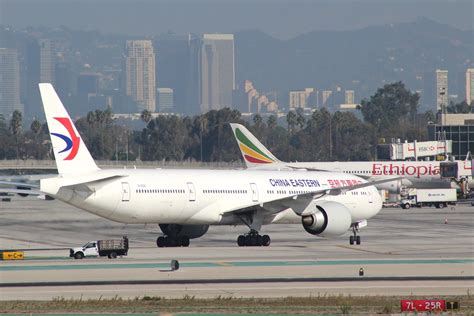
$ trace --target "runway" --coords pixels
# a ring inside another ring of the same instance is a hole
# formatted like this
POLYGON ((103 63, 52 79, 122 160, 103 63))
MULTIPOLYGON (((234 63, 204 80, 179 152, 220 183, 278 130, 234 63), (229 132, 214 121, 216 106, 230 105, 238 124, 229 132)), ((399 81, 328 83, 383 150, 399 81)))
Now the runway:
POLYGON ((0 300, 24 299, 79 298, 115 297, 132 298, 144 295, 181 298, 186 295, 201 297, 232 296, 237 297, 254 297, 305 296, 322 294, 369 295, 464 295, 474 290, 474 208, 469 205, 445 209, 385 209, 369 222, 369 226, 361 232, 362 244, 357 246, 348 245, 348 235, 334 239, 317 238, 305 232, 300 225, 267 225, 262 232, 271 235, 272 241, 271 247, 237 247, 235 240, 238 235, 247 231, 246 227, 211 227, 207 235, 192 241, 190 248, 156 248, 155 243, 159 230, 155 225, 125 225, 102 219, 59 202, 16 197, 10 202, 0 202, 0 248, 5 249, 25 249, 25 261, 11 262, 0 262, 0 300), (69 258, 67 248, 79 246, 91 240, 122 237, 129 236, 131 249, 128 256, 114 260, 103 258, 75 260, 69 258), (180 261, 180 269, 176 271, 169 270, 171 258, 180 261), (358 276, 361 268, 365 271, 363 276, 358 276))

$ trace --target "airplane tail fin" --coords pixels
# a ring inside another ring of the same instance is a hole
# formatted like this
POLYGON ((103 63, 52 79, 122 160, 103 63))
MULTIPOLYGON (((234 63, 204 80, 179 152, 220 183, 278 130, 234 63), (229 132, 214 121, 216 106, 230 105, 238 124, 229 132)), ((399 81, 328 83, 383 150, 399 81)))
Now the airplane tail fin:
POLYGON ((240 124, 234 123, 230 123, 232 129, 247 167, 250 168, 277 163, 281 163, 281 161, 276 158, 247 128, 240 124))
POLYGON ((82 174, 94 171, 99 170, 93 159, 80 136, 74 124, 58 96, 53 87, 50 83, 40 83, 39 87, 49 131, 57 168, 59 174, 82 174))

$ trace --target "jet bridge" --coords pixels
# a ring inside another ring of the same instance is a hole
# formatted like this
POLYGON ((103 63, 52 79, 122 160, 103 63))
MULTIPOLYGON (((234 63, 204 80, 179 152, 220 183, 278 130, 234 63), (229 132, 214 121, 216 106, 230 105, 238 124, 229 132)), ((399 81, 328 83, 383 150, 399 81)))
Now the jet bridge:
POLYGON ((380 144, 378 147, 378 159, 397 160, 409 160, 437 156, 441 156, 448 157, 452 152, 452 140, 429 141, 423 142, 419 142, 415 141, 410 143, 406 141, 402 144, 399 139, 398 141, 393 140, 391 144, 380 144))
POLYGON ((474 176, 474 160, 466 160, 460 161, 446 161, 440 162, 440 178, 446 178, 451 179, 453 185, 458 188, 462 197, 467 197, 470 190, 470 183, 472 188, 474 176))

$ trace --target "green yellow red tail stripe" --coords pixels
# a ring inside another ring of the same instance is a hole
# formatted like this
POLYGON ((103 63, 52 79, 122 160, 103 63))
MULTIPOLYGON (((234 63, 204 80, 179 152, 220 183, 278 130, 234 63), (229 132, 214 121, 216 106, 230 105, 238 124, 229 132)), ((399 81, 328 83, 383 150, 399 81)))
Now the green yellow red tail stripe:
POLYGON ((235 133, 237 138, 239 142, 239 146, 243 153, 244 158, 248 161, 252 163, 272 163, 276 161, 270 157, 263 152, 256 146, 241 132, 239 128, 236 128, 235 133))

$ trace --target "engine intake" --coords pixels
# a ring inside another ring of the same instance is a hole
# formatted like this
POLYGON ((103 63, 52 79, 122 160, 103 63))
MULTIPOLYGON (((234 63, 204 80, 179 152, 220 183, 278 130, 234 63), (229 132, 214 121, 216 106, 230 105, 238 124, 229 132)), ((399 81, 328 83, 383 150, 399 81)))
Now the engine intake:
POLYGON ((350 212, 348 208, 340 203, 329 201, 323 201, 323 202, 316 204, 317 211, 312 214, 302 216, 302 223, 303 227, 308 233, 325 237, 335 237, 340 236, 347 232, 351 226, 352 220, 350 212))

